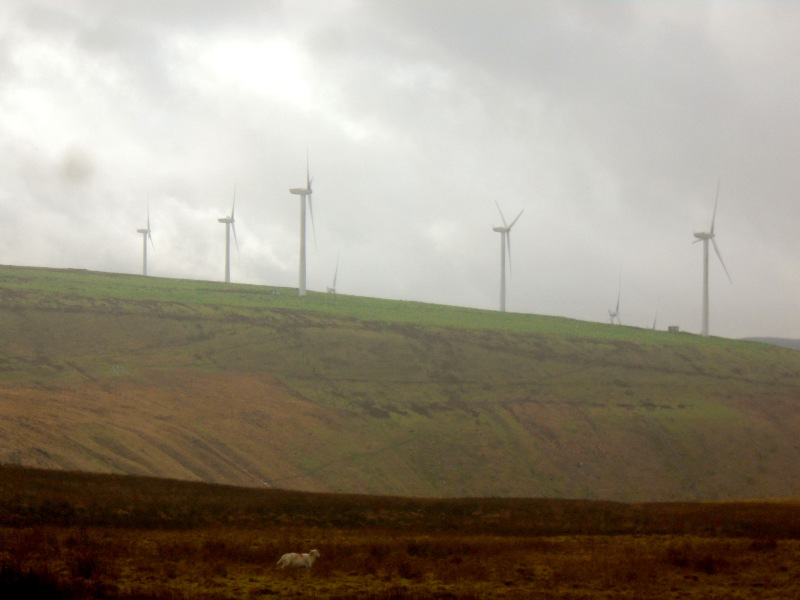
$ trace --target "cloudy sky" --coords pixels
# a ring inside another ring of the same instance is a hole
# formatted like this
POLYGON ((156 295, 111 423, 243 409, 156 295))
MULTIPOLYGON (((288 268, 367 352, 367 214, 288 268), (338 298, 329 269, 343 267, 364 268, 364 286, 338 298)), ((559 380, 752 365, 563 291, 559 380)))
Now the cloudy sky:
POLYGON ((621 322, 642 327, 675 325, 698 333, 701 326, 702 244, 693 244, 693 232, 709 230, 719 180, 716 238, 732 284, 712 251, 710 269, 711 333, 729 337, 758 335, 800 338, 800 35, 800 4, 791 2, 587 2, 359 0, 212 1, 208 0, 5 0, 0 6, 0 263, 139 273, 148 202, 153 241, 147 268, 152 276, 223 280, 225 227, 216 220, 230 213, 235 185, 238 252, 232 255, 232 280, 243 283, 298 286, 299 200, 287 190, 305 183, 307 150, 314 184, 315 243, 309 223, 308 288, 322 291, 331 284, 337 260, 339 293, 496 309, 499 303, 500 239, 491 227, 502 224, 496 202, 509 222, 524 210, 512 233, 507 310, 606 322, 621 283, 621 322))

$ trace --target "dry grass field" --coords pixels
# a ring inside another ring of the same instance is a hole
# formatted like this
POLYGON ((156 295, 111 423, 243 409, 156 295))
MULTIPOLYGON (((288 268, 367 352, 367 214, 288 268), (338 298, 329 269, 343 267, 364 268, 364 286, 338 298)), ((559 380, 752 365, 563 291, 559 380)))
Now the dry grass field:
POLYGON ((427 535, 391 530, 312 528, 281 525, 254 529, 222 526, 184 530, 32 527, 2 530, 0 590, 29 598, 48 590, 62 598, 256 598, 260 597, 397 599, 402 598, 654 598, 796 598, 800 593, 800 543, 796 540, 697 537, 689 535, 629 536, 487 536, 458 532, 427 535), (318 546, 322 555, 309 572, 277 569, 275 562, 286 549, 307 550, 318 546))
POLYGON ((368 599, 619 598, 642 599, 689 598, 800 598, 800 505, 792 503, 668 503, 634 504, 566 500, 484 499, 439 500, 307 493, 242 488, 124 476, 93 475, 4 467, 0 468, 0 595, 4 598, 220 599, 235 598, 359 598, 368 599), (274 564, 285 551, 305 551, 317 547, 322 555, 310 571, 283 571, 274 564))

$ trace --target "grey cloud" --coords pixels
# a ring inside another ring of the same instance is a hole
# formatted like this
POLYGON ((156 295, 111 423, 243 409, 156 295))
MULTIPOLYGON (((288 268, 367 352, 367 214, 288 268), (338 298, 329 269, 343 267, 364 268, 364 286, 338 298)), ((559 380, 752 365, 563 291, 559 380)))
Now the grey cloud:
POLYGON ((309 252, 309 281, 313 290, 329 285, 338 251, 341 257, 340 292, 496 308, 499 283, 495 199, 509 215, 526 209, 515 231, 509 309, 605 321, 622 273, 622 322, 650 327, 657 304, 661 322, 699 330, 701 260, 691 232, 708 226, 717 178, 722 179, 717 238, 735 285, 712 264, 712 332, 727 335, 800 335, 800 324, 784 298, 798 299, 797 180, 794 167, 798 151, 797 65, 799 9, 789 4, 545 3, 298 2, 265 5, 259 2, 18 2, 0 11, 15 41, 0 47, 0 68, 13 72, 0 86, 0 133, 12 159, 3 166, 0 210, 10 215, 18 197, 58 226, 38 224, 24 214, 14 218, 38 244, 38 252, 0 248, 16 260, 138 272, 139 227, 149 197, 156 249, 149 257, 154 275, 222 279, 224 235, 215 219, 229 211, 230 190, 237 183, 237 230, 243 255, 233 266, 233 280, 296 285, 298 229, 297 201, 286 191, 304 179, 306 147, 310 149, 318 248, 309 252), (275 41, 295 59, 288 74, 281 55, 265 53, 263 43, 275 41), (42 60, 56 47, 68 75, 42 60), (82 241, 64 232, 79 226, 88 234, 82 241), (206 53, 225 47, 234 61, 206 53), (82 185, 63 185, 66 172, 82 185))

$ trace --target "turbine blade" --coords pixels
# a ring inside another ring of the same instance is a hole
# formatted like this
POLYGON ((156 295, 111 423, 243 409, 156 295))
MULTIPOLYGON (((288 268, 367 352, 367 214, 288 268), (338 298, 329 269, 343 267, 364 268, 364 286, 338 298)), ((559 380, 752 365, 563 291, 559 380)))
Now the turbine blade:
POLYGON ((510 229, 509 227, 509 231, 506 232, 506 239, 508 254, 509 274, 511 274, 511 264, 512 266, 511 258, 511 254, 510 233, 510 229))
POLYGON ((730 284, 732 281, 730 276, 725 265, 715 240, 712 236, 711 240, 715 251, 722 265, 726 275, 729 280, 730 284))
POLYGON ((233 199, 231 215, 231 219, 234 220, 235 203, 236 193, 236 183, 234 187, 233 199))
POLYGON ((148 228, 148 232, 147 234, 149 239, 150 239, 152 247, 154 248, 154 244, 151 233, 149 230, 149 225, 148 228))
POLYGON ((309 164, 309 155, 308 146, 307 149, 307 185, 306 189, 310 192, 311 188, 311 182, 309 164))
POLYGON ((710 232, 713 236, 715 224, 715 217, 716 213, 719 194, 720 182, 718 178, 717 193, 716 191, 715 203, 712 215, 712 219, 711 223, 710 232))
POLYGON ((230 224, 232 231, 237 251, 237 255, 241 255, 240 254, 238 246, 238 241, 236 235, 235 226, 233 221, 232 220, 230 224))
POLYGON ((523 212, 524 212, 524 208, 512 222, 511 225, 508 226, 509 229, 514 226, 514 225, 520 217, 523 212))
POLYGON ((337 259, 333 281, 333 286, 332 286, 334 290, 336 289, 336 285, 338 274, 339 255, 337 252, 337 259))
POLYGON ((499 205, 496 200, 495 203, 497 207, 499 212, 500 212, 501 218, 505 227, 507 228, 508 226, 504 217, 502 211, 499 206, 499 205))
POLYGON ((312 196, 310 193, 308 196, 309 210, 311 218, 312 229, 313 237, 314 237, 315 251, 317 250, 317 243, 315 229, 314 219, 313 214, 313 209, 312 196))
POLYGON ((653 325, 652 329, 655 330, 656 328, 657 318, 659 310, 660 304, 660 296, 657 302, 657 305, 655 313, 653 325))
POLYGON ((619 312, 619 308, 621 293, 621 278, 620 281, 618 288, 618 297, 616 305, 616 310, 617 314, 619 312))

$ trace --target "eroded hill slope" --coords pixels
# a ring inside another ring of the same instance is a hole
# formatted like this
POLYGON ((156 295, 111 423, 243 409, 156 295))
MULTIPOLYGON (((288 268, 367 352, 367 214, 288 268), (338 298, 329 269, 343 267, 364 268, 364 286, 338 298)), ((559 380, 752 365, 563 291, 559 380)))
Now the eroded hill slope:
POLYGON ((426 496, 548 496, 641 500, 797 497, 800 489, 800 353, 762 344, 664 333, 560 319, 323 294, 298 299, 290 290, 82 272, 2 267, 0 277, 0 461, 45 467, 143 474, 218 482, 311 490, 426 496))

